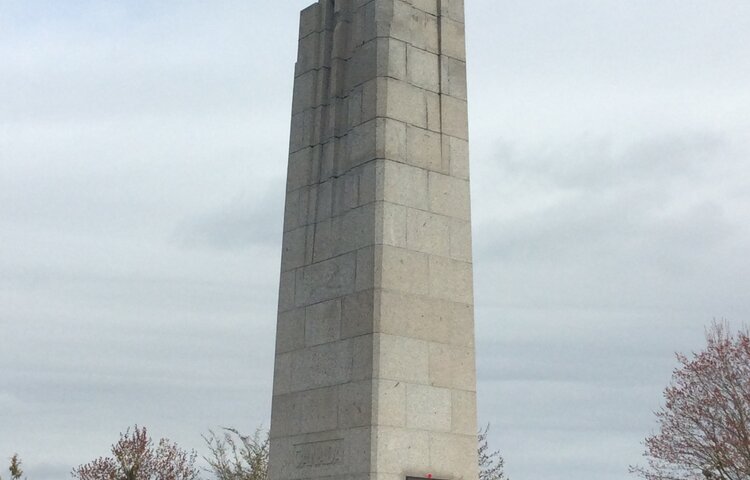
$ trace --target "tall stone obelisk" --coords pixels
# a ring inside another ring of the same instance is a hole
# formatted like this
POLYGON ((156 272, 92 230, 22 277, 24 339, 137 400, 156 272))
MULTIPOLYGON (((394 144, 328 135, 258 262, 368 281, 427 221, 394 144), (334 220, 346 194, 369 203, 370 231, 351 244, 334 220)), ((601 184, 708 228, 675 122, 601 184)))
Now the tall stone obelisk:
POLYGON ((333 478, 403 480, 407 476, 447 479, 477 479, 476 403, 466 81, 463 0, 321 0, 302 12, 295 80, 283 244, 272 410, 270 480, 333 478))

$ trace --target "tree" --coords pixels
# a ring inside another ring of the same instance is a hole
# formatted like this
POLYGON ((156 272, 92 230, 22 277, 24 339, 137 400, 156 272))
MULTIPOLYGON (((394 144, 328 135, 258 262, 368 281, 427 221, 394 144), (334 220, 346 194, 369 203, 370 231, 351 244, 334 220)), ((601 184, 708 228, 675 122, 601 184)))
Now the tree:
POLYGON ((196 480, 200 473, 194 465, 196 457, 195 452, 187 452, 181 449, 175 444, 164 438, 155 446, 145 427, 141 428, 135 426, 131 433, 129 428, 125 433, 120 435, 119 441, 111 447, 111 457, 101 457, 89 463, 80 466, 72 471, 73 477, 82 480, 196 480))
POLYGON ((504 471, 504 460, 499 451, 490 451, 488 443, 489 423, 484 429, 479 431, 478 438, 479 480, 509 480, 504 471))
MULTIPOLYGON (((22 463, 18 454, 14 454, 11 458, 11 462, 8 469, 10 473, 11 480, 20 480, 23 475, 23 471, 21 467, 22 463)), ((0 477, 0 480, 2 480, 2 477, 0 477)))
POLYGON ((705 350, 689 356, 678 354, 679 367, 674 371, 671 381, 664 394, 665 404, 656 414, 660 432, 645 439, 647 467, 631 467, 631 471, 648 480, 744 480, 750 479, 750 335, 746 329, 734 335, 729 334, 727 324, 715 323, 706 332, 707 345, 705 350))
POLYGON ((211 467, 210 469, 218 480, 268 480, 269 437, 268 432, 263 432, 261 428, 257 429, 254 435, 242 435, 234 428, 224 428, 224 435, 217 435, 214 431, 209 431, 209 435, 203 437, 207 444, 210 452, 210 457, 204 457, 211 467))

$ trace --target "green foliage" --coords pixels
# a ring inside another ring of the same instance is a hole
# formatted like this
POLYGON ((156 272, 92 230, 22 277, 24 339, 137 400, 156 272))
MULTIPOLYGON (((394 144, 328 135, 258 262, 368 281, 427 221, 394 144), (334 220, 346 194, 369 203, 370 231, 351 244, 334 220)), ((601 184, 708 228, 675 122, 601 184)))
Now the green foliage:
POLYGON ((488 434, 490 426, 488 424, 483 430, 478 431, 478 446, 479 480, 509 480, 504 471, 504 460, 499 451, 490 451, 488 443, 488 434))
MULTIPOLYGON (((19 480, 23 477, 22 462, 18 454, 16 453, 11 457, 10 461, 10 465, 8 469, 10 473, 10 480, 19 480)), ((3 478, 0 475, 0 480, 3 478)))
POLYGON ((253 435, 243 435, 233 428, 224 428, 221 436, 210 430, 209 435, 203 437, 210 451, 210 457, 204 457, 210 466, 210 470, 218 480, 267 480, 268 476, 269 442, 268 432, 264 432, 260 427, 253 435))

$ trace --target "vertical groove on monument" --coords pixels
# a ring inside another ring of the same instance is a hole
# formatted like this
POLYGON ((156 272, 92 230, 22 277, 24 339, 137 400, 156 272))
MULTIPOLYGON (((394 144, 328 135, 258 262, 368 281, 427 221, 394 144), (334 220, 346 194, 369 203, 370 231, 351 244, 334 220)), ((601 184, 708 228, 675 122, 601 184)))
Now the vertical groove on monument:
POLYGON ((270 475, 272 480, 332 477, 402 479, 407 475, 452 479, 476 479, 476 411, 465 54, 462 0, 322 0, 301 12, 299 51, 295 77, 282 258, 272 414, 270 475))

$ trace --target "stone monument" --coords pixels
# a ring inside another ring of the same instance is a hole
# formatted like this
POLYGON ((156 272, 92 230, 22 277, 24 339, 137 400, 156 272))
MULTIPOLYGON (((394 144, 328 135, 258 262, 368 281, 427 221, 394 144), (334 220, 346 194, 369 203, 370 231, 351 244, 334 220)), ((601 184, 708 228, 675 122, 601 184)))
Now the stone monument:
POLYGON ((279 300, 271 429, 270 480, 334 478, 405 480, 408 476, 452 480, 477 478, 477 440, 466 79, 463 0, 321 0, 301 13, 299 51, 295 74, 279 300))

